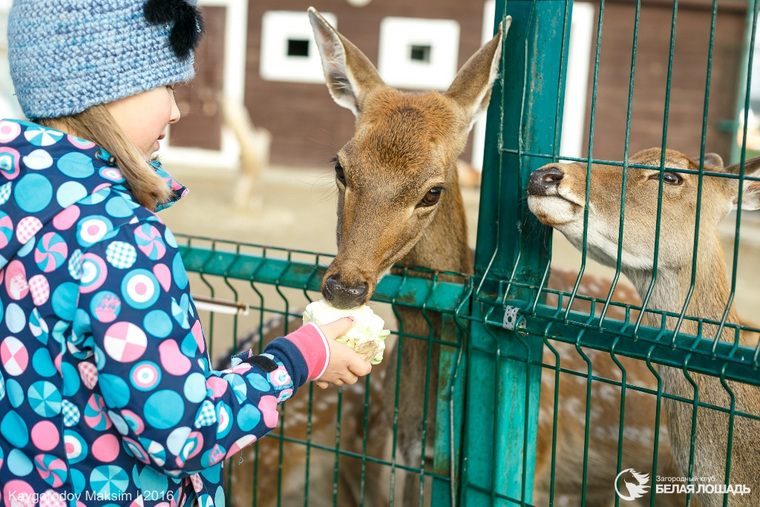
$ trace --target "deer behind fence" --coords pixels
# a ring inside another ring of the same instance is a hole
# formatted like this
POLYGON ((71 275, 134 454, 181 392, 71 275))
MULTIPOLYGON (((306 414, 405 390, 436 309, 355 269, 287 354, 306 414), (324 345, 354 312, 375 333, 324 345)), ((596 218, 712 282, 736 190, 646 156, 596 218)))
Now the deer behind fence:
MULTIPOLYGON (((737 204, 748 211, 760 208, 760 181, 739 178, 740 164, 725 168, 718 155, 706 155, 701 172, 700 163, 673 150, 649 149, 630 156, 626 171, 615 165, 592 164, 589 177, 586 163, 549 164, 532 173, 528 191, 530 208, 540 221, 560 231, 579 249, 585 244, 589 256, 607 265, 616 266, 630 278, 646 305, 644 323, 659 328, 665 311, 688 318, 666 317, 666 328, 688 334, 745 346, 755 346, 734 311, 723 251, 718 233, 718 225, 737 204)), ((698 499, 703 506, 723 505, 722 488, 747 486, 749 494, 726 495, 729 505, 754 506, 760 504, 760 448, 757 441, 760 430, 760 387, 691 372, 686 364, 683 368, 661 367, 663 390, 671 396, 664 401, 673 454, 681 477, 693 480, 698 499)), ((744 165, 744 176, 757 178, 760 174, 760 159, 753 159, 744 165)))

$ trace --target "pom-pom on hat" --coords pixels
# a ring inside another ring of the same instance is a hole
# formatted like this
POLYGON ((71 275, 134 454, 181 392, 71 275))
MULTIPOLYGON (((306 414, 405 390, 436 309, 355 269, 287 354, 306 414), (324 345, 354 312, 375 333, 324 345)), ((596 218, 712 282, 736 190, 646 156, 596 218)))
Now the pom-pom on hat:
POLYGON ((109 102, 158 87, 189 80, 194 76, 194 59, 193 50, 199 41, 203 26, 201 17, 195 5, 196 0, 45 0, 14 0, 9 16, 8 29, 8 60, 17 98, 27 118, 52 118, 77 114, 95 105, 109 102))

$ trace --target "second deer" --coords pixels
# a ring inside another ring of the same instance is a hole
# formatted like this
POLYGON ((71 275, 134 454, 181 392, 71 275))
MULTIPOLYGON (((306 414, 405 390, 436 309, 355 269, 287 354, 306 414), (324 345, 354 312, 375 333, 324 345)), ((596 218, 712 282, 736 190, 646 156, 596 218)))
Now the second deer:
MULTIPOLYGON (((643 323, 659 328, 663 317, 651 309, 694 317, 682 320, 680 332, 746 346, 756 346, 744 329, 737 333, 738 317, 733 307, 723 251, 718 233, 718 225, 738 203, 744 210, 760 209, 760 181, 738 178, 741 166, 724 167, 719 155, 707 155, 703 163, 704 173, 700 175, 700 163, 674 150, 649 149, 628 158, 628 166, 654 166, 650 168, 630 167, 625 172, 615 165, 593 164, 587 181, 587 163, 548 164, 532 174, 528 191, 528 206, 541 222, 557 229, 579 249, 586 242, 589 256, 607 265, 616 266, 630 279, 647 305, 643 323), (625 202, 621 233, 621 202, 625 202), (584 231, 584 211, 588 212, 587 227, 584 231), (708 322, 721 322, 725 317, 725 325, 719 326, 708 322)), ((704 507, 724 505, 724 497, 731 506, 760 506, 760 447, 757 441, 760 430, 760 387, 690 372, 686 366, 682 368, 660 367, 664 392, 681 399, 665 398, 665 408, 672 449, 681 477, 695 480, 694 487, 698 499, 704 507), (719 495, 720 489, 739 486, 744 494, 719 495), (690 399, 709 405, 696 407, 690 399)), ((753 159, 744 165, 744 176, 757 178, 760 174, 760 159, 753 159)), ((667 329, 675 329, 678 317, 666 317, 667 329)))

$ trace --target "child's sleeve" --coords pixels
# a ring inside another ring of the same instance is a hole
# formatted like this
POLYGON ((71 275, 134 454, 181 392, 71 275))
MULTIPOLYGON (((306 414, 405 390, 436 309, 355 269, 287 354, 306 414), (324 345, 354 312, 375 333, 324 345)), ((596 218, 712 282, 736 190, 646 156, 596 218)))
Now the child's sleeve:
POLYGON ((326 338, 319 327, 311 322, 284 337, 275 339, 267 345, 262 354, 257 356, 250 350, 237 354, 232 358, 231 365, 236 366, 241 363, 251 364, 264 370, 276 368, 277 362, 282 363, 287 371, 291 373, 294 385, 298 387, 309 381, 319 378, 325 371, 329 362, 329 347, 326 338))

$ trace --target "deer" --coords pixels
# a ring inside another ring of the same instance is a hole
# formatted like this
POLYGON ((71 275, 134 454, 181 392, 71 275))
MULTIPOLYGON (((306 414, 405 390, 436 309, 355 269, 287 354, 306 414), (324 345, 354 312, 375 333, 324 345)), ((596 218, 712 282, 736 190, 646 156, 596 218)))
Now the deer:
MULTIPOLYGON (((673 330, 680 324, 680 332, 744 346, 755 346, 756 342, 742 323, 733 307, 724 254, 717 227, 730 211, 738 206, 746 210, 760 210, 760 157, 738 164, 723 168, 722 158, 716 154, 706 154, 700 162, 672 149, 651 148, 630 156, 624 166, 596 163, 550 163, 533 172, 528 185, 528 207, 540 222, 559 231, 577 248, 581 249, 585 237, 588 256, 606 265, 617 266, 628 277, 641 298, 647 300, 647 308, 698 319, 666 317, 666 329, 673 330), (622 232, 620 226, 622 200, 625 204, 622 232)), ((760 506, 760 447, 756 444, 760 429, 760 387, 693 372, 684 373, 684 369, 660 365, 663 391, 679 398, 667 397, 664 404, 671 449, 680 478, 711 478, 714 486, 746 485, 745 494, 725 494, 729 506, 760 506), (735 402, 732 433, 728 412, 707 406, 694 409, 695 396, 702 403, 729 410, 735 402)), ((706 507, 724 505, 724 495, 695 483, 694 492, 700 504, 706 507)), ((653 327, 661 327, 662 315, 644 310, 643 323, 653 327)))

